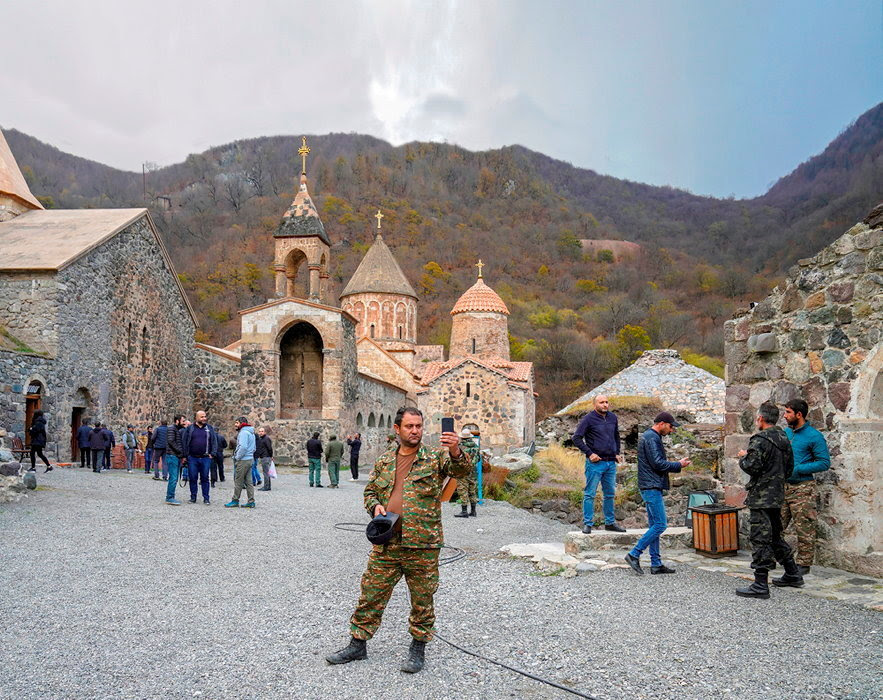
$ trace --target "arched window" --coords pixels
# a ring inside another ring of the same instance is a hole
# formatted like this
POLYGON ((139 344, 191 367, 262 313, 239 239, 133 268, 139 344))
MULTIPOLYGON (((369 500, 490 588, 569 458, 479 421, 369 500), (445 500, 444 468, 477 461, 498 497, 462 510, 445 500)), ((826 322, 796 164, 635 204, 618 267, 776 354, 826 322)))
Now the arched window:
POLYGON ((466 396, 467 398, 471 396, 471 387, 469 382, 466 382, 466 396))
POLYGON ((149 338, 146 326, 142 328, 141 351, 141 365, 145 367, 149 366, 150 362, 149 347, 149 338))
POLYGON ((390 429, 392 428, 392 418, 391 416, 387 416, 387 428, 390 429))
POLYGON ((373 338, 375 337, 375 326, 376 325, 372 324, 370 326, 370 337, 373 338))
POLYGON ((363 426, 364 421, 363 417, 361 413, 357 413, 356 423, 357 427, 361 429, 363 426))
POLYGON ((400 325, 398 327, 398 337, 399 339, 403 339, 403 327, 404 326, 400 325))
POLYGON ((375 416, 373 412, 370 412, 368 420, 368 424, 367 424, 369 428, 376 427, 376 420, 375 416))

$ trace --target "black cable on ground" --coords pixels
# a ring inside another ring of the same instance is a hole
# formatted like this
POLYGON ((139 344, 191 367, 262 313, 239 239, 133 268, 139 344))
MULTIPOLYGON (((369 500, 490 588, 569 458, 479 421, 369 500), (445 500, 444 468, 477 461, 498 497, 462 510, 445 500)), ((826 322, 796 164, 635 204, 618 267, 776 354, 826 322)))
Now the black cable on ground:
POLYGON ((442 641, 456 649, 466 654, 499 666, 506 669, 531 679, 548 685, 582 698, 590 700, 599 700, 595 697, 581 692, 547 679, 535 675, 528 672, 503 663, 462 647, 435 632, 434 637, 442 641))
MULTIPOLYGON (((433 636, 456 649, 466 654, 501 667, 531 679, 551 686, 576 696, 590 700, 599 700, 594 696, 589 695, 506 664, 462 647, 455 643, 443 637, 436 632, 433 636)), ((441 545, 445 549, 454 550, 454 554, 439 559, 439 566, 459 561, 467 556, 465 550, 447 545, 441 545)), ((344 531, 364 533, 367 524, 357 523, 336 523, 333 528, 344 531)))

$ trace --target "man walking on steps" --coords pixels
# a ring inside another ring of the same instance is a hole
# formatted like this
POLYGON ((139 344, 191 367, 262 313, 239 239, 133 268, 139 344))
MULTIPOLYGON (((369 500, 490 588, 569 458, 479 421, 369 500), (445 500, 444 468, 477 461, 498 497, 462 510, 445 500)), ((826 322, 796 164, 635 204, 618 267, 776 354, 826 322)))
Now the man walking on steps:
POLYGON ((785 575, 776 580, 776 585, 802 587, 804 582, 799 569, 792 556, 792 551, 782 535, 781 509, 784 502, 784 483, 792 474, 794 467, 794 457, 790 443, 783 430, 775 425, 779 418, 779 409, 771 403, 764 403, 759 407, 755 422, 758 432, 751 436, 747 450, 742 450, 737 453, 740 468, 750 476, 746 504, 750 509, 750 532, 749 539, 752 546, 752 567, 755 572, 755 581, 748 587, 737 589, 736 594, 743 597, 766 599, 770 597, 768 583, 768 572, 776 567, 777 561, 784 566, 785 575))
POLYGON ((639 440, 638 449, 638 487, 645 505, 648 519, 648 529, 624 559, 638 575, 644 575, 639 560, 643 551, 649 547, 651 562, 651 574, 674 574, 675 570, 664 565, 660 553, 660 537, 667 527, 667 519, 662 492, 670 488, 668 473, 677 473, 690 464, 690 460, 685 458, 676 462, 667 462, 662 437, 669 435, 678 424, 670 413, 663 411, 655 417, 653 426, 643 433, 639 440))
POLYGON ((460 495, 461 511, 453 517, 475 517, 478 499, 477 488, 478 447, 473 438, 471 431, 467 428, 462 428, 460 435, 460 448, 469 455, 473 465, 465 476, 459 480, 457 490, 460 495), (470 509, 467 513, 467 504, 470 509))
POLYGON ((229 508, 240 507, 239 499, 243 488, 247 491, 248 501, 244 508, 255 508, 254 493, 254 486, 250 477, 256 445, 254 430, 248 423, 247 418, 243 416, 236 420, 235 427, 238 432, 233 458, 234 462, 234 492, 232 500, 224 506, 229 508))
POLYGON ((409 406, 399 409, 393 425, 400 442, 394 444, 377 460, 364 492, 364 506, 372 518, 393 514, 398 516, 389 539, 385 544, 373 546, 361 584, 361 594, 350 624, 351 641, 348 646, 326 657, 329 664, 341 664, 367 658, 367 642, 379 627, 382 615, 396 584, 404 576, 410 593, 411 609, 409 624, 412 641, 408 658, 400 670, 414 674, 424 667, 425 644, 432 639, 435 616, 433 598, 439 584, 438 559, 443 540, 442 532, 440 494, 445 477, 462 478, 472 466, 470 456, 459 448, 459 437, 454 431, 441 434, 441 450, 422 445, 423 415, 417 408, 409 406))
POLYGON ((605 530, 625 533, 625 529, 616 524, 614 512, 614 499, 616 483, 616 470, 621 450, 617 416, 609 410, 609 398, 603 394, 594 397, 593 408, 580 422, 572 438, 575 445, 586 455, 585 470, 586 483, 583 501, 583 533, 591 534, 594 518, 594 502, 599 482, 602 489, 605 530))

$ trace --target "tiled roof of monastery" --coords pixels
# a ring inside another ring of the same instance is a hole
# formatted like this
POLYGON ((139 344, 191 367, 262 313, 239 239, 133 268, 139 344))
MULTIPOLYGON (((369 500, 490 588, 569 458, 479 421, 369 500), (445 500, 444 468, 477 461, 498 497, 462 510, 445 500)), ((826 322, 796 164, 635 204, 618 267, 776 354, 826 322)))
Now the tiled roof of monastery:
POLYGON ((451 315, 467 312, 494 312, 509 315, 509 311, 506 305, 496 292, 484 283, 483 279, 479 278, 474 285, 467 290, 458 300, 451 311, 451 315))
POLYGON ((276 237, 307 237, 316 236, 326 244, 330 246, 331 244, 317 210, 308 191, 306 175, 301 174, 299 189, 290 207, 285 213, 281 222, 275 234, 276 237))
POLYGON ((436 361, 428 363, 420 380, 421 385, 427 385, 449 371, 468 361, 500 374, 511 382, 520 383, 528 382, 532 373, 532 362, 513 362, 497 357, 485 357, 467 356, 452 359, 444 362, 436 361))
POLYGON ((380 234, 377 234, 373 243, 340 296, 341 298, 358 293, 383 293, 405 295, 417 299, 417 295, 392 253, 380 234))
POLYGON ((43 209, 43 207, 30 190, 8 145, 1 130, 0 133, 0 194, 8 195, 33 209, 43 209))

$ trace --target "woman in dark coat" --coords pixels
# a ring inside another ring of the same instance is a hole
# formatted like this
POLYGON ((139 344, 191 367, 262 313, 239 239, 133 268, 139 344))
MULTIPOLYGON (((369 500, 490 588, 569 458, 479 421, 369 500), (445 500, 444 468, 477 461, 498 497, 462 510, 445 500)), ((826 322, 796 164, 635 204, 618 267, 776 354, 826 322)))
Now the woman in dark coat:
POLYGON ((46 466, 44 473, 52 470, 53 468, 43 453, 43 449, 47 444, 46 421, 43 410, 39 410, 34 413, 31 426, 29 430, 30 440, 30 453, 31 467, 29 471, 36 471, 36 458, 38 455, 46 466))

